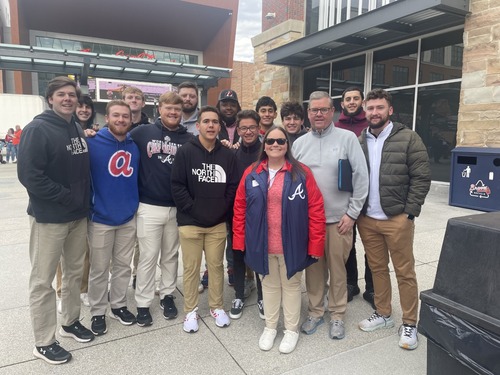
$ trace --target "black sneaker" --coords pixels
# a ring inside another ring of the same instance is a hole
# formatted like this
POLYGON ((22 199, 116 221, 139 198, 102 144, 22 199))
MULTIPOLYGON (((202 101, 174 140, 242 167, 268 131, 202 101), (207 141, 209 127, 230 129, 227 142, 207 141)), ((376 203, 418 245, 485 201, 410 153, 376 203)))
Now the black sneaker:
POLYGON ((68 362, 72 359, 72 355, 70 353, 60 346, 58 341, 56 341, 52 344, 47 346, 36 346, 33 350, 33 355, 38 358, 42 359, 49 363, 54 365, 61 364, 68 362))
POLYGON ((208 288, 208 270, 205 270, 205 271, 201 279, 201 283, 205 289, 208 288))
POLYGON ((103 335, 107 332, 107 328, 104 315, 99 315, 97 316, 93 316, 91 320, 92 321, 91 326, 91 331, 97 336, 103 335))
POLYGON ((374 301, 374 292, 372 291, 365 291, 363 294, 363 299, 369 303, 371 303, 370 304, 375 311, 376 309, 376 307, 374 301))
POLYGON ((347 284, 347 293, 348 295, 347 302, 351 302, 352 301, 354 296, 359 295, 360 291, 359 287, 357 285, 353 285, 347 284))
POLYGON ((178 311, 175 305, 174 301, 175 297, 172 295, 167 295, 161 300, 160 301, 160 308, 163 309, 163 315, 166 320, 175 319, 178 315, 178 311))
POLYGON ((110 317, 116 319, 122 324, 127 326, 136 323, 136 319, 134 315, 128 310, 126 306, 123 307, 115 309, 111 309, 110 317))
POLYGON ((244 308, 244 302, 240 299, 235 299, 232 301, 232 305, 229 316, 233 319, 238 319, 241 317, 243 308, 244 308))
POLYGON ((149 308, 137 308, 138 312, 136 319, 136 324, 142 327, 153 325, 152 324, 153 322, 152 317, 149 311, 149 308))
POLYGON ((92 341, 94 338, 94 334, 90 330, 86 328, 81 324, 79 320, 77 320, 69 326, 61 326, 59 333, 62 337, 69 337, 74 339, 79 342, 83 343, 92 341))
POLYGON ((265 319, 264 308, 263 300, 258 300, 257 303, 258 309, 259 311, 259 315, 261 319, 265 319))

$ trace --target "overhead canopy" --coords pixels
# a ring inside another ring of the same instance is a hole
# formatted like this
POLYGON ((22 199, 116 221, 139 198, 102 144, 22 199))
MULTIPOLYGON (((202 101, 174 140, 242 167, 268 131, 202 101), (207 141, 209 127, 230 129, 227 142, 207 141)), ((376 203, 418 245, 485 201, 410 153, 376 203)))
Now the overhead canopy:
POLYGON ((71 51, 21 45, 0 44, 0 69, 36 72, 49 72, 66 75, 73 74, 78 76, 81 85, 87 85, 88 77, 139 81, 161 83, 170 83, 175 85, 187 80, 196 82, 199 87, 205 89, 216 86, 219 78, 229 78, 231 69, 200 65, 187 64, 129 57, 125 56, 109 55, 89 52, 71 51))
POLYGON ((267 52, 267 63, 281 65, 305 67, 361 52, 374 48, 440 30, 464 24, 465 17, 469 12, 469 0, 399 0, 336 25, 297 40, 267 52))

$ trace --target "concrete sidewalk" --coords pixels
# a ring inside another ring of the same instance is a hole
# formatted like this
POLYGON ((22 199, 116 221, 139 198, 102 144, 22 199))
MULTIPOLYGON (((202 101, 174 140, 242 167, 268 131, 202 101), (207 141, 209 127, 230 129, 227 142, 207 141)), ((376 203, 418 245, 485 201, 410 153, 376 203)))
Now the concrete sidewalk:
MULTIPOLYGON (((180 268, 176 302, 180 313, 178 318, 171 321, 164 320, 157 300, 151 308, 154 324, 144 329, 136 325, 127 327, 112 319, 107 319, 108 333, 87 344, 81 344, 71 339, 57 337, 62 346, 73 353, 73 360, 68 364, 53 366, 32 357, 33 339, 30 321, 28 301, 28 283, 30 268, 28 249, 29 225, 26 212, 27 194, 17 179, 15 164, 0 165, 0 204, 2 214, 0 220, 0 311, 1 331, 0 374, 84 374, 116 373, 121 374, 285 374, 376 374, 426 374, 426 339, 420 335, 419 348, 410 352, 399 349, 397 331, 402 318, 396 281, 393 276, 393 316, 397 326, 391 329, 366 333, 357 328, 358 322, 372 314, 372 308, 359 296, 349 303, 346 318, 346 338, 337 342, 328 338, 328 324, 321 325, 315 334, 308 336, 301 334, 297 348, 291 355, 279 354, 278 346, 283 334, 279 331, 274 348, 269 352, 261 352, 258 347, 258 340, 264 325, 258 314, 255 291, 248 300, 241 319, 232 321, 230 327, 224 329, 218 328, 209 313, 206 292, 200 295, 199 313, 201 317, 199 333, 187 334, 182 329, 183 318, 182 309, 182 265, 180 268)), ((447 185, 433 184, 420 218, 416 218, 415 253, 419 290, 432 288, 448 218, 473 214, 479 212, 448 206, 447 185)), ((359 275, 364 275, 363 252, 361 241, 357 240, 359 275)), ((224 292, 225 309, 229 309, 235 291, 226 285, 224 292)), ((82 306, 82 323, 90 328, 90 313, 87 307, 82 306)), ((136 312, 133 291, 129 288, 129 310, 136 312)), ((302 319, 307 317, 307 300, 304 287, 302 319)), ((360 288, 364 292, 364 280, 360 280, 360 288)))

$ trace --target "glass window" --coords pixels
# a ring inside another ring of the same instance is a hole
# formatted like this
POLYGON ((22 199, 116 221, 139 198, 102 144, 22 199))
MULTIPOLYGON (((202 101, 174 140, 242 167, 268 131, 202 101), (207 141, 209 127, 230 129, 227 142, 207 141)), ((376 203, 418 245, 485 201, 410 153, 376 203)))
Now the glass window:
POLYGON ((393 66, 393 82, 394 86, 404 86, 408 85, 408 81, 409 71, 408 67, 404 66, 399 66, 395 65, 397 66, 393 66))
POLYGON ((384 64, 377 63, 373 64, 373 75, 372 80, 373 78, 373 83, 376 84, 383 85, 385 81, 385 64, 384 64))
POLYGON ((37 46, 60 49, 65 49, 73 51, 83 51, 103 54, 120 55, 143 58, 155 58, 161 61, 180 62, 194 64, 198 64, 198 56, 174 52, 168 52, 151 50, 147 50, 140 48, 112 45, 90 42, 83 42, 60 38, 42 37, 36 37, 37 46))
POLYGON ((304 74, 303 95, 304 100, 308 100, 310 94, 315 91, 324 91, 329 92, 330 70, 330 64, 326 64, 318 67, 304 70, 304 74))
POLYGON ((319 0, 307 0, 306 5, 306 29, 305 33, 308 35, 314 33, 318 31, 319 19, 319 0))
POLYGON ((455 31, 430 37, 422 40, 421 60, 419 82, 422 83, 436 82, 438 80, 445 80, 459 78, 462 76, 463 37, 463 30, 455 31))
POLYGON ((364 85, 365 67, 365 55, 361 55, 356 57, 332 63, 332 87, 331 96, 339 96, 347 87, 356 86, 363 89, 364 85))
POLYGON ((418 95, 416 125, 416 130, 423 140, 428 150, 431 163, 432 180, 449 182, 451 151, 456 146, 456 139, 458 112, 460 93, 460 82, 440 85, 430 86, 419 88, 418 95))
POLYGON ((414 100, 415 100, 414 95, 415 91, 412 87, 411 89, 395 90, 389 91, 392 96, 393 115, 391 117, 391 121, 401 123, 411 129, 413 124, 414 100))
POLYGON ((373 68, 372 75, 372 88, 383 88, 383 89, 405 85, 410 85, 415 84, 416 71, 417 67, 417 56, 418 42, 412 42, 374 52, 373 68), (379 80, 379 76, 375 70, 378 66, 383 64, 389 73, 384 81, 379 80), (388 76, 392 70, 392 76, 388 76))

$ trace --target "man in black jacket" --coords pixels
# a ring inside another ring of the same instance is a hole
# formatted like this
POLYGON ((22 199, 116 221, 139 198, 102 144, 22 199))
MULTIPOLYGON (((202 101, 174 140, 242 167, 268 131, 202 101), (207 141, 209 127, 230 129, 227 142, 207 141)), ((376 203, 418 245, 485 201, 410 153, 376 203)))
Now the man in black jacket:
POLYGON ((197 313, 199 296, 198 290, 199 274, 203 250, 204 251, 209 274, 208 300, 211 314, 219 328, 229 326, 230 322, 223 305, 223 258, 226 239, 226 222, 233 205, 238 182, 238 167, 233 151, 223 146, 217 138, 221 128, 219 111, 214 107, 207 106, 200 109, 197 125, 199 135, 186 144, 178 151, 172 170, 172 194, 177 207, 177 220, 183 257, 184 311, 186 315, 183 328, 185 332, 195 332, 199 329, 197 313))
MULTIPOLYGON (((259 127, 260 117, 254 110, 243 110, 238 113, 236 123, 238 133, 240 137, 240 146, 235 152, 238 164, 238 180, 240 180, 246 168, 257 160, 262 144, 259 139, 259 127)), ((246 269, 244 258, 244 252, 237 250, 233 250, 233 272, 234 278, 235 298, 232 302, 232 306, 229 314, 232 319, 237 319, 241 317, 245 299, 249 296, 251 292, 255 287, 253 272, 246 269), (247 271, 247 277, 245 281, 245 271, 247 271)), ((264 312, 261 280, 257 277, 258 298, 257 302, 260 318, 265 319, 264 312)), ((228 222, 229 234, 228 238, 232 248, 232 211, 228 222)))
POLYGON ((140 254, 137 270, 137 277, 135 298, 138 312, 136 319, 139 326, 148 326, 154 323, 149 309, 155 297, 155 278, 157 262, 161 270, 161 278, 159 287, 160 305, 165 319, 175 319, 178 314, 174 301, 175 297, 173 293, 176 289, 178 261, 179 239, 176 220, 176 209, 171 190, 171 176, 172 166, 177 153, 193 136, 186 128, 180 125, 183 100, 179 95, 173 92, 168 92, 161 95, 159 99, 159 110, 160 116, 153 124, 141 125, 130 132, 133 139, 139 148, 140 152, 139 185, 139 205, 137 213, 137 232, 140 254))
POLYGON ((94 339, 94 334, 80 323, 80 285, 83 272, 90 193, 88 148, 81 128, 76 124, 73 114, 76 108, 80 92, 75 82, 66 77, 57 77, 50 81, 47 89, 46 98, 50 108, 38 116, 24 128, 19 150, 18 165, 18 176, 21 183, 26 187, 29 197, 28 214, 30 218, 31 231, 29 251, 32 266, 29 285, 30 290, 29 297, 31 318, 35 339, 34 356, 42 359, 51 364, 67 363, 72 357, 71 353, 62 348, 56 340, 55 335, 57 321, 56 314, 55 291, 51 285, 60 259, 62 263, 62 307, 60 336, 73 338, 79 342, 87 342, 94 339))

